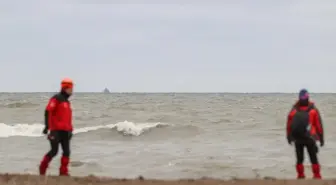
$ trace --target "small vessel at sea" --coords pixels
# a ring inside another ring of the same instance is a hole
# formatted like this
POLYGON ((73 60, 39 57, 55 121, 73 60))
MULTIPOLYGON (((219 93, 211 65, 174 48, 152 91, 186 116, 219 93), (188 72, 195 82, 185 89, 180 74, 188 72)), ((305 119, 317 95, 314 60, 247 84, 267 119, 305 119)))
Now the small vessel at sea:
POLYGON ((106 87, 103 91, 103 93, 110 93, 109 89, 107 88, 106 87))

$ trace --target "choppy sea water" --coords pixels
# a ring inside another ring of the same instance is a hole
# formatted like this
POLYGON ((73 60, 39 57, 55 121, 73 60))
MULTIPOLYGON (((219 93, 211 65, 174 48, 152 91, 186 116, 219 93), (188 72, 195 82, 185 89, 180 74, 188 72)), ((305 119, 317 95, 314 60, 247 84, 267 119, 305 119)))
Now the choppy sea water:
MULTIPOLYGON (((106 94, 94 93, 90 94, 78 93, 71 98, 73 103, 75 134, 72 141, 71 166, 71 174, 80 176, 92 174, 96 175, 131 178, 141 175, 150 178, 164 178, 168 179, 183 178, 197 178, 205 176, 227 179, 234 177, 250 178, 268 176, 283 178, 295 178, 295 168, 294 148, 288 145, 285 138, 285 120, 288 112, 296 98, 295 94, 179 94, 172 93, 162 94, 106 94)), ((0 94, 0 172, 37 173, 38 164, 45 152, 49 151, 49 143, 42 134, 44 109, 48 99, 53 94, 44 93, 18 94, 0 94)), ((326 145, 321 150, 319 156, 322 166, 322 176, 332 178, 336 173, 336 123, 336 94, 312 94, 313 99, 320 110, 323 117, 326 134, 326 145)), ((53 161, 49 169, 49 174, 58 174, 60 150, 58 156, 53 161)), ((306 163, 307 176, 311 175, 308 157, 306 163)))

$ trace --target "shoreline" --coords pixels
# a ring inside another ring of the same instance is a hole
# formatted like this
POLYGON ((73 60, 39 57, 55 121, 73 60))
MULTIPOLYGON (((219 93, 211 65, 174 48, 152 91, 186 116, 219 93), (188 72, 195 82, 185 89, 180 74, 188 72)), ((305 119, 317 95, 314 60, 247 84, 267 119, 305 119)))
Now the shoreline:
POLYGON ((70 177, 48 176, 43 176, 28 174, 0 174, 0 181, 1 185, 58 185, 62 184, 71 185, 112 185, 142 185, 146 184, 155 185, 187 185, 191 184, 198 185, 215 185, 219 184, 224 185, 281 185, 285 184, 288 185, 329 185, 336 185, 336 179, 320 180, 311 180, 313 179, 300 180, 267 178, 261 179, 242 179, 224 180, 208 178, 194 179, 168 180, 151 179, 147 179, 141 176, 137 178, 133 179, 115 179, 111 177, 98 177, 94 176, 80 177, 70 177))

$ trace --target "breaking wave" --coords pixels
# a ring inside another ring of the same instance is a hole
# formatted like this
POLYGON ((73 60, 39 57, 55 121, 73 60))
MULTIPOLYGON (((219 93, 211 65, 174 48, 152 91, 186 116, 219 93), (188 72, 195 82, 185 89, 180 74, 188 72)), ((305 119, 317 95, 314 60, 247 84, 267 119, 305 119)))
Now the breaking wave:
MULTIPOLYGON (((114 129, 121 133, 125 135, 138 136, 151 129, 152 129, 164 126, 168 126, 168 124, 162 123, 136 123, 125 121, 123 122, 119 122, 115 124, 102 125, 96 126, 79 128, 75 129, 74 134, 84 133, 101 129, 106 128, 114 129)), ((41 133, 45 125, 41 124, 20 124, 10 125, 2 123, 0 123, 0 138, 4 138, 16 136, 36 137, 40 137, 44 135, 41 133)))

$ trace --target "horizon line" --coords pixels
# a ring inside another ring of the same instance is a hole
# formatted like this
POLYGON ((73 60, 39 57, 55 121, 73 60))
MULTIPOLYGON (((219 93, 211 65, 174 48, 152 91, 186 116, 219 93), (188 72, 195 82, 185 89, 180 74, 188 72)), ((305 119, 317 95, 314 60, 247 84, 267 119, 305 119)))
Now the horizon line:
MULTIPOLYGON (((252 92, 254 91, 248 92, 210 92, 187 92, 189 91, 183 92, 163 92, 147 91, 149 92, 133 91, 135 92, 129 91, 111 92, 107 93, 98 91, 91 91, 93 92, 87 91, 77 91, 79 92, 74 92, 74 94, 81 93, 87 93, 106 94, 151 94, 173 94, 171 93, 180 94, 296 94, 299 92, 252 92)), ((42 92, 36 91, 19 92, 11 91, 3 91, 5 92, 0 92, 0 94, 11 93, 23 94, 36 93, 57 93, 57 91, 51 92, 53 91, 40 91, 42 92)), ((310 94, 336 94, 336 92, 310 92, 310 94)))

